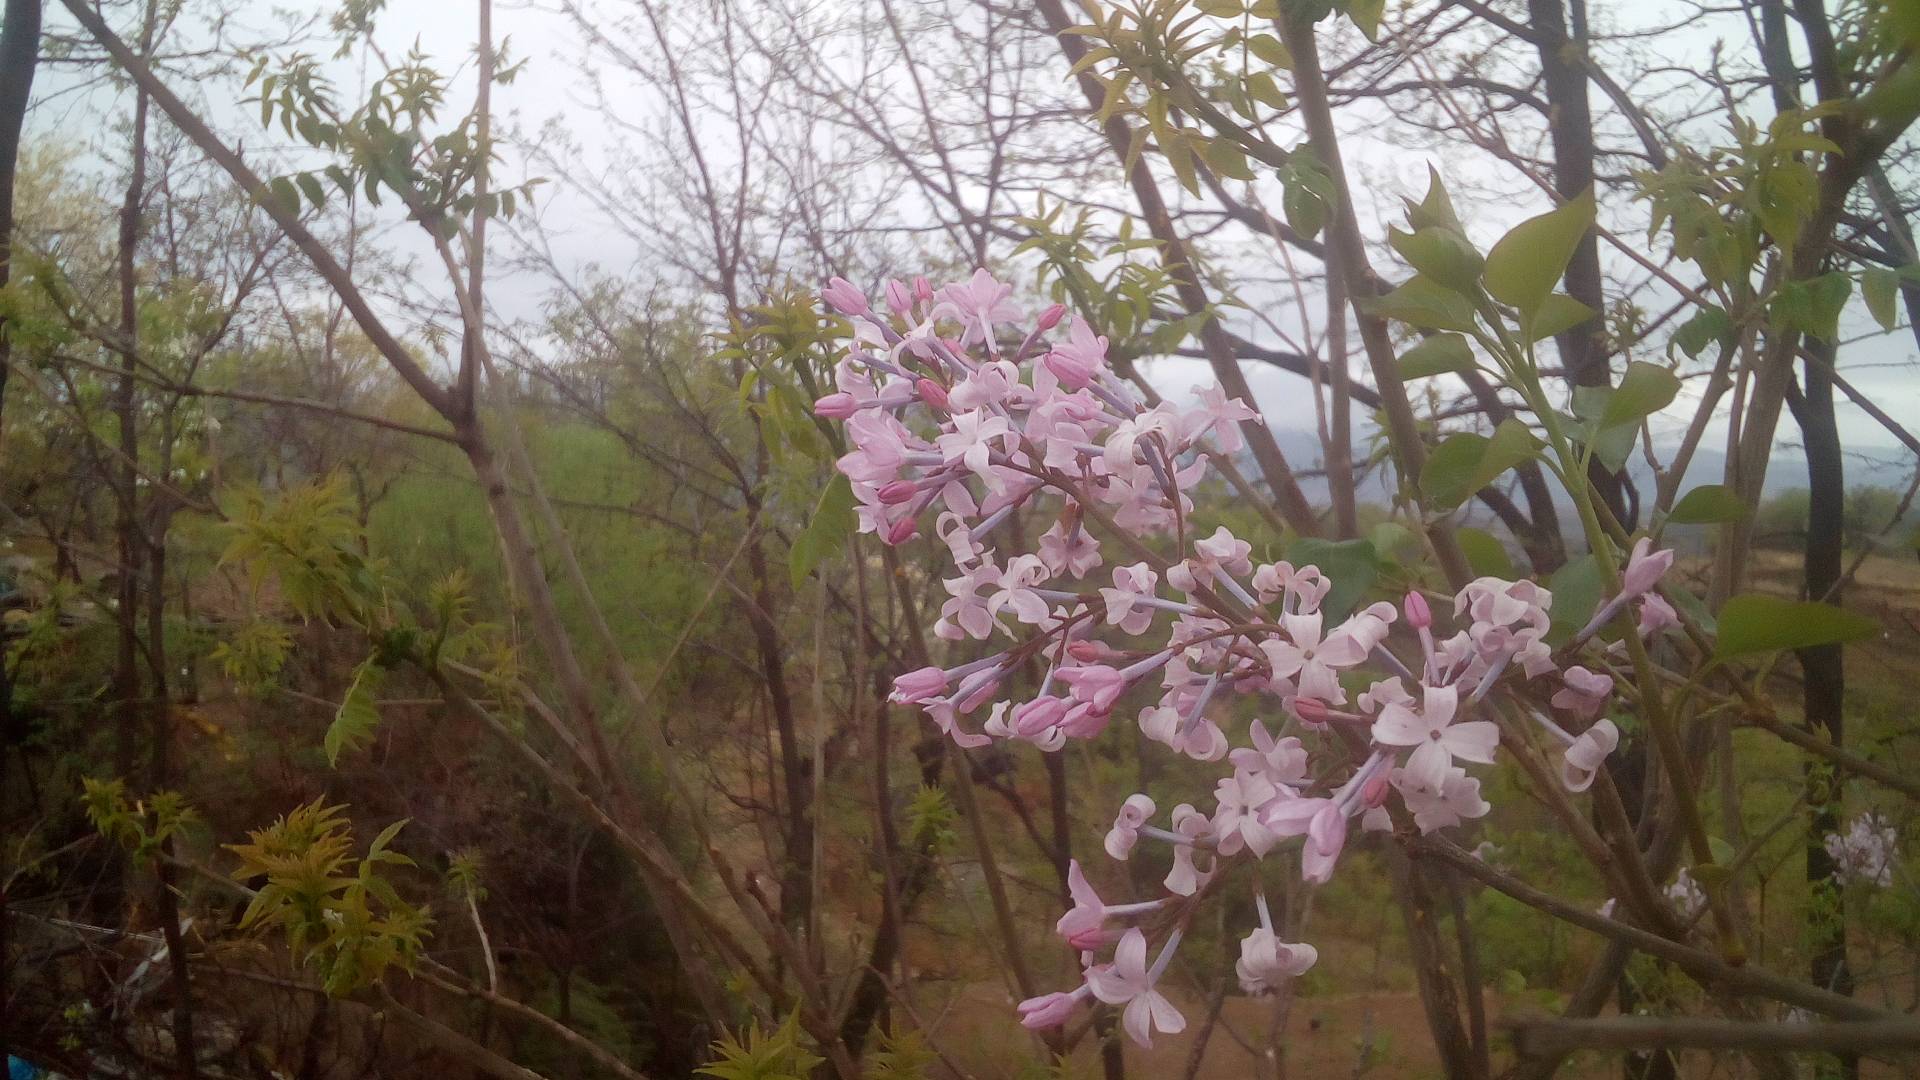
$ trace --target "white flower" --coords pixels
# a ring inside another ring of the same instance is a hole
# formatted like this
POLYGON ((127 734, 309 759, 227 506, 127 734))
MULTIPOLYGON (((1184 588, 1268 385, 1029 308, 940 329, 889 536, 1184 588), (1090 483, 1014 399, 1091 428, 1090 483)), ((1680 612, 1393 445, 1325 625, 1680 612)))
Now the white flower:
POLYGON ((1257 928, 1241 941, 1241 956, 1235 967, 1243 992, 1255 995, 1276 991, 1286 980, 1302 975, 1317 962, 1317 950, 1310 944, 1292 944, 1281 942, 1271 929, 1257 928))
POLYGON ((1413 746, 1404 768, 1423 789, 1439 791, 1455 758, 1490 765, 1500 737, 1497 726, 1489 721, 1454 722, 1458 704, 1458 688, 1451 686, 1424 686, 1423 706, 1417 710, 1399 700, 1385 704, 1371 731, 1374 741, 1387 746, 1413 746))
POLYGON ((1147 944, 1143 932, 1136 928, 1127 931, 1116 948, 1112 964, 1095 966, 1086 973, 1087 984, 1097 998, 1110 1005, 1123 1006, 1122 1027, 1137 1044, 1150 1048, 1152 1033, 1176 1034, 1185 1029, 1185 1018, 1155 987, 1159 964, 1150 973, 1146 963, 1147 944))

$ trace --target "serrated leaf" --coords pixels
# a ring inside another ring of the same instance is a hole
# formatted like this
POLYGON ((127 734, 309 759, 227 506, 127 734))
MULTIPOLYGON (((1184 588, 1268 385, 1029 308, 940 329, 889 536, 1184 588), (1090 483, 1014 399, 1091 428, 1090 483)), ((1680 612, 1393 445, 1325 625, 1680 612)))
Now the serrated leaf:
POLYGON ((789 551, 790 581, 797 590, 824 558, 840 549, 855 530, 857 521, 850 484, 844 475, 836 473, 817 501, 806 527, 795 536, 789 551))
POLYGON ((323 738, 323 747, 330 767, 335 767, 342 752, 361 749, 370 744, 381 720, 374 696, 385 673, 370 656, 355 669, 354 678, 323 738))
POLYGON ((1762 594, 1743 594, 1729 599, 1719 613, 1715 657, 1722 659, 1777 651, 1843 643, 1872 637, 1879 633, 1879 625, 1870 618, 1826 603, 1795 601, 1762 594))
POLYGON ((1518 309, 1523 321, 1531 321, 1563 275, 1577 247, 1595 220, 1595 202, 1591 189, 1558 208, 1520 223, 1502 237, 1488 254, 1486 262, 1486 288, 1497 299, 1518 309))
POLYGON ((1458 333, 1443 333, 1427 337, 1401 354, 1397 362, 1403 379, 1412 380, 1447 373, 1458 373, 1474 370, 1476 366, 1475 356, 1466 338, 1458 333))
POLYGON ((1676 503, 1666 519, 1675 524, 1719 524, 1736 522, 1745 518, 1747 509, 1744 503, 1732 489, 1722 485, 1701 485, 1691 490, 1676 503))

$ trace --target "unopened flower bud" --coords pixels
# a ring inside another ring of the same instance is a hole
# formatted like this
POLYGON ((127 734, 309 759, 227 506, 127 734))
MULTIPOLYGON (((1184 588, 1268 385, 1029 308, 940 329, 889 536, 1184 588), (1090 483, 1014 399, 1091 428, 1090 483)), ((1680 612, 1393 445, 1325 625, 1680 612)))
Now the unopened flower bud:
POLYGON ((1044 310, 1040 315, 1037 322, 1037 329, 1043 332, 1050 330, 1057 326, 1064 317, 1067 311, 1064 305, 1056 303, 1044 310))
POLYGON ((1403 608, 1408 625, 1416 630, 1429 629, 1432 624, 1431 610, 1424 596, 1417 591, 1409 591, 1404 599, 1403 608))
POLYGON ((814 404, 815 415, 825 419, 844 420, 853 416, 859 409, 858 403, 851 393, 837 392, 819 398, 814 404))
POLYGON ((887 306, 896 316, 907 317, 912 307, 912 295, 908 287, 896 279, 888 279, 884 287, 887 306))
POLYGON ((877 492, 878 500, 885 505, 898 505, 911 501, 919 490, 917 484, 911 480, 898 479, 881 486, 877 492))
POLYGON ((887 532, 885 539, 889 545, 897 545, 903 543, 917 534, 917 521, 912 517, 904 517, 892 525, 887 532))
POLYGON ((930 379, 920 378, 915 385, 921 400, 936 411, 946 412, 951 410, 948 393, 942 386, 930 379))
POLYGON ((836 310, 848 316, 865 315, 870 311, 870 304, 864 293, 850 282, 840 277, 833 277, 821 294, 823 300, 836 310))
POLYGON ((977 688, 955 703, 956 709, 963 713, 971 712, 992 699, 1000 688, 1000 678, 994 677, 986 680, 977 688))
POLYGON ((933 296, 933 290, 930 282, 925 276, 917 276, 914 282, 914 297, 917 303, 930 303, 933 296))
POLYGON ((1330 711, 1325 703, 1313 698, 1296 697, 1292 701, 1292 712, 1304 723, 1315 726, 1325 725, 1330 718, 1330 711))
POLYGON ((1067 646, 1067 654, 1074 659, 1083 663, 1095 663, 1107 657, 1111 651, 1105 643, 1097 640, 1085 639, 1074 641, 1067 646))
POLYGON ((1361 797, 1363 805, 1370 809, 1379 807, 1384 804, 1390 787, 1388 779, 1385 775, 1378 775, 1369 779, 1363 786, 1361 792, 1361 797))

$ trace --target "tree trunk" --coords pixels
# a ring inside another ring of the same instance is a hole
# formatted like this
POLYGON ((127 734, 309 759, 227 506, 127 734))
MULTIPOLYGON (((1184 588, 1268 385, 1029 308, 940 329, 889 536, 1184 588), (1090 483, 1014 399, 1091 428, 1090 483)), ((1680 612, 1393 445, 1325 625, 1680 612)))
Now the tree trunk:
MULTIPOLYGON (((14 190, 21 134, 36 68, 41 21, 41 0, 5 0, 4 23, 0 25, 0 288, 10 280, 11 239, 14 227, 14 190)), ((4 415, 4 395, 10 367, 10 337, 4 313, 0 313, 0 418, 4 415)))

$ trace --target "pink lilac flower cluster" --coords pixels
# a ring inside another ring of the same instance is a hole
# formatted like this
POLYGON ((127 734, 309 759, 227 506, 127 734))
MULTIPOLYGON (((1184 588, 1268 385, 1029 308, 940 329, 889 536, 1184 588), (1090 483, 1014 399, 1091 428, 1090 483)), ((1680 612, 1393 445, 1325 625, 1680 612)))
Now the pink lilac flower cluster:
POLYGON ((1866 884, 1884 887, 1893 884, 1894 866, 1898 859, 1896 828, 1874 813, 1866 813, 1854 819, 1845 833, 1833 833, 1825 837, 1824 847, 1836 864, 1836 874, 1844 884, 1866 884))
MULTIPOLYGON (((1546 640, 1552 595, 1534 582, 1479 578, 1452 598, 1454 634, 1442 638, 1422 592, 1343 615, 1324 606, 1335 583, 1314 566, 1256 562, 1251 545, 1222 527, 1203 535, 1192 523, 1192 493, 1219 456, 1237 453, 1256 412, 1216 388, 1198 389, 1190 402, 1147 405, 1109 366, 1109 340, 1056 304, 1025 329, 1010 288, 982 271, 957 284, 886 282, 882 311, 857 287, 835 278, 822 297, 853 329, 817 414, 843 422, 851 449, 838 463, 858 499, 859 529, 896 545, 930 530, 952 562, 934 633, 947 642, 984 642, 970 659, 900 675, 891 700, 917 706, 961 748, 1014 739, 1048 752, 1103 733, 1121 713, 1168 751, 1223 768, 1211 800, 1174 805, 1164 827, 1145 793, 1126 798, 1105 840, 1108 855, 1126 861, 1142 838, 1172 849, 1162 898, 1107 905, 1072 864, 1072 907, 1056 931, 1083 959, 1079 987, 1022 1002, 1018 1011, 1029 1028, 1058 1026, 1092 998, 1122 1009, 1123 1028, 1138 1042, 1183 1029, 1184 1018, 1157 988, 1193 907, 1230 866, 1296 849, 1305 881, 1328 881, 1351 828, 1387 829, 1396 813, 1422 832, 1445 828, 1489 812, 1469 765, 1492 764, 1502 731, 1475 713, 1498 684, 1543 682, 1521 705, 1561 748, 1564 783, 1584 791, 1620 738, 1603 713, 1614 689, 1609 674, 1562 664, 1546 640), (1232 698, 1253 700, 1281 729, 1254 717, 1238 746, 1219 722, 1232 698), (1009 518, 1023 510, 1052 519, 1033 545, 1014 548, 1009 518), (1409 664, 1386 647, 1390 631, 1403 617, 1422 655, 1409 664), (1030 663, 1044 673, 1032 693, 1013 694, 1011 680, 1030 663)), ((1249 993, 1271 990, 1312 967, 1313 947, 1281 941, 1256 889, 1260 925, 1243 940, 1236 974, 1249 993)), ((1578 644, 1633 603, 1643 633, 1661 631, 1674 614, 1652 590, 1672 558, 1643 542, 1633 553, 1622 589, 1574 639, 1578 644)))

